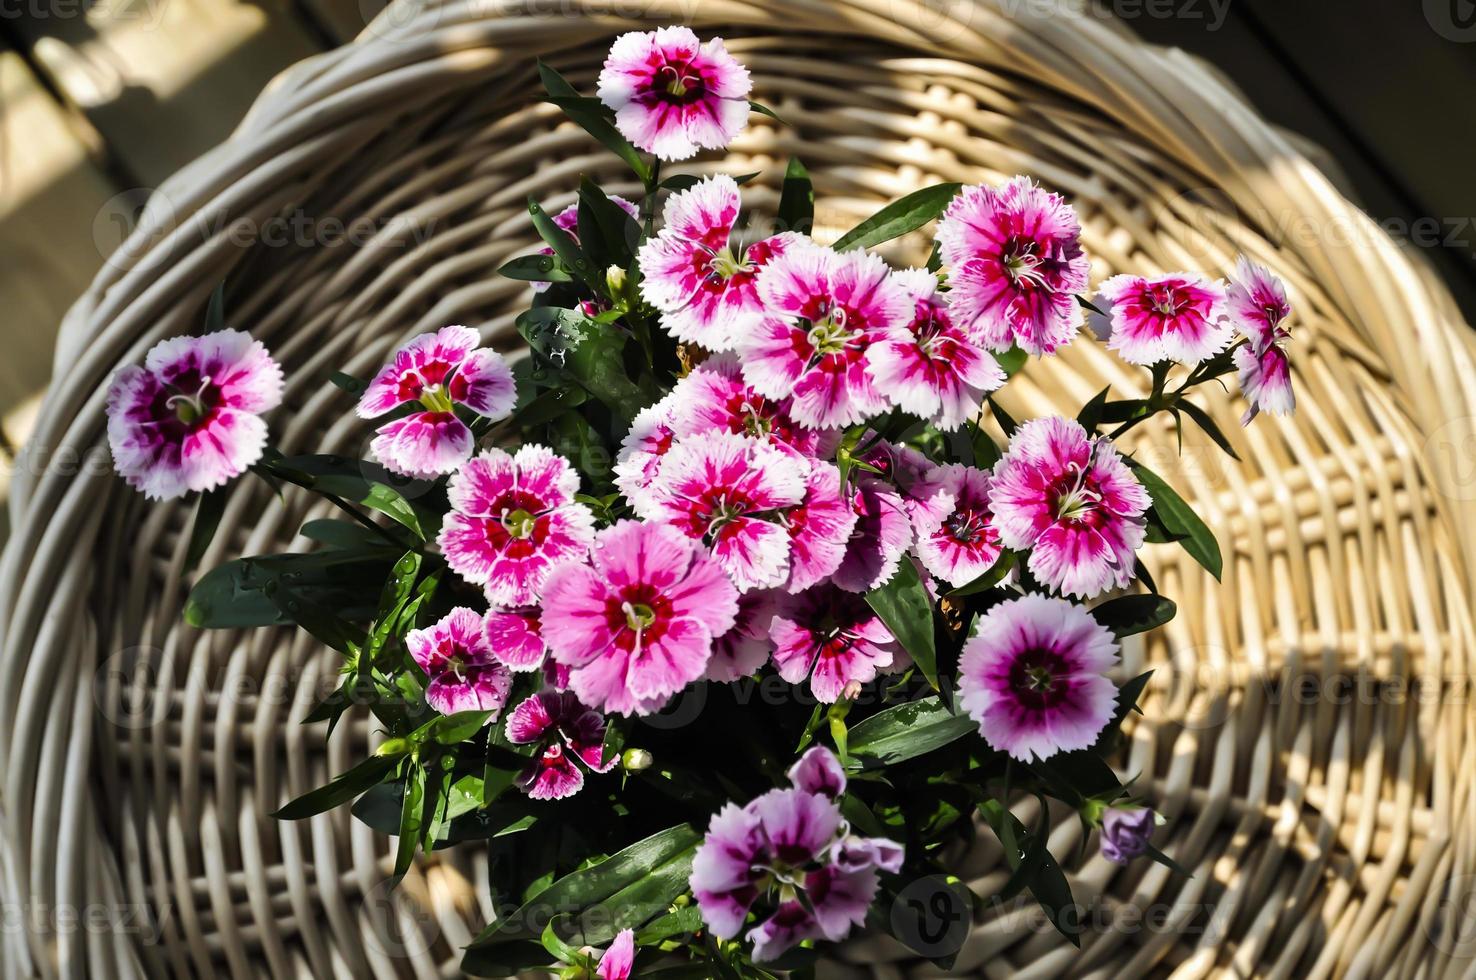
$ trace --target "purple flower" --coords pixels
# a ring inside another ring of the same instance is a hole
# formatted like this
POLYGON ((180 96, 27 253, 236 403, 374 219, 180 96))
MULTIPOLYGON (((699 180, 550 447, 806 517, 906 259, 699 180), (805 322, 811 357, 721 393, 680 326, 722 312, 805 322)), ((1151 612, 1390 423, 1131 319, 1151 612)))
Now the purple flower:
POLYGON ((606 724, 602 716, 584 705, 571 693, 542 692, 523 701, 512 710, 507 723, 507 737, 513 744, 538 744, 541 750, 534 760, 516 779, 517 784, 531 799, 546 800, 563 799, 578 792, 584 784, 584 767, 595 773, 606 773, 618 762, 618 754, 605 758, 604 743, 606 724))
POLYGON ((813 749, 790 771, 795 787, 772 790, 743 807, 730 803, 713 817, 706 838, 695 854, 690 882, 705 922, 716 937, 731 939, 740 933, 749 914, 757 906, 761 920, 746 936, 754 944, 753 959, 757 962, 774 960, 791 947, 807 939, 842 940, 862 921, 878 887, 878 869, 895 872, 902 868, 902 847, 888 840, 857 838, 849 833, 836 799, 846 785, 839 764, 826 749, 813 749))
POLYGON ((223 330, 201 337, 177 337, 160 342, 147 353, 144 365, 120 368, 109 387, 106 404, 108 440, 117 470, 128 484, 152 499, 176 498, 192 491, 208 491, 237 476, 261 457, 268 429, 259 416, 280 404, 283 381, 282 371, 260 342, 238 330, 223 330))
POLYGON ((494 721, 506 702, 511 686, 511 676, 508 670, 496 657, 486 638, 483 616, 469 608, 457 607, 430 628, 409 631, 404 642, 413 659, 426 673, 429 679, 425 694, 428 705, 439 713, 448 715, 464 711, 491 711, 494 721))
POLYGON ((1133 808, 1110 808, 1103 814, 1101 831, 1100 848, 1102 855, 1109 860, 1119 864, 1127 864, 1133 859, 1146 853, 1149 847, 1149 840, 1156 824, 1156 815, 1152 809, 1137 807, 1133 808))
POLYGON ((1117 689, 1103 673, 1118 662, 1118 645, 1111 632, 1097 622, 1085 608, 1063 599, 1032 594, 997 604, 980 618, 976 635, 966 643, 960 661, 959 686, 962 706, 979 723, 982 735, 992 747, 1025 762, 1091 746, 1114 713, 1117 689))

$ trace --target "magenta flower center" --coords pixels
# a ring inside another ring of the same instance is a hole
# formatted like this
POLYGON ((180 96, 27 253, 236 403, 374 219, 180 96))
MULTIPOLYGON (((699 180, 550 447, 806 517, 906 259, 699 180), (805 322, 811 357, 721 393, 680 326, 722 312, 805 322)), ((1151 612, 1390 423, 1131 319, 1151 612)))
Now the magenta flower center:
POLYGON ((436 413, 449 413, 453 411, 453 403, 449 391, 441 385, 435 384, 423 387, 418 400, 428 411, 436 413))
POLYGON ((167 388, 163 389, 152 407, 151 414, 155 419, 165 424, 166 428, 175 429, 182 433, 192 431, 210 418, 221 397, 221 391, 209 376, 189 372, 180 375, 167 388))
POLYGON ((661 639, 672 616, 672 607, 670 601, 649 584, 637 584, 628 587, 607 600, 605 613, 607 626, 615 638, 615 645, 626 652, 636 652, 661 639))
POLYGON ((984 538, 987 532, 987 520, 985 516, 973 511, 959 510, 949 517, 945 525, 948 534, 957 542, 964 545, 971 545, 984 538))
POLYGON ((675 105, 689 105, 703 98, 707 92, 707 82, 699 70, 689 63, 676 63, 668 62, 657 69, 653 76, 651 94, 660 101, 675 105))
POLYGON ((1013 285, 1020 290, 1041 289, 1050 292, 1052 287, 1046 279, 1038 242, 1032 238, 1021 236, 1010 236, 1003 245, 999 259, 1001 265, 1013 285))
POLYGON ((1061 486, 1056 487, 1052 495, 1055 499, 1055 519, 1083 523, 1095 526, 1100 522, 1099 506, 1103 497, 1089 478, 1087 469, 1073 463, 1069 465, 1061 486))
POLYGON ((1028 708, 1039 711, 1050 709, 1063 701, 1070 692, 1071 667, 1058 653, 1047 649, 1036 648, 1020 652, 1010 669, 1008 681, 1010 689, 1020 704, 1028 708))

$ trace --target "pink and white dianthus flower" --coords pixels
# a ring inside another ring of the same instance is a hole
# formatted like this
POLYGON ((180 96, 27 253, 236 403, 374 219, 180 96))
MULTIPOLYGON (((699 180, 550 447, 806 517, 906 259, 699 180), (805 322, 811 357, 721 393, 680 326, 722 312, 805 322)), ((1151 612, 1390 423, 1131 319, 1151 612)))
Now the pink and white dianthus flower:
POLYGON ((1113 716, 1116 705, 1116 688, 1104 674, 1118 662, 1118 644, 1110 631, 1096 621, 1085 608, 1063 599, 1030 593, 998 604, 980 617, 975 636, 966 643, 959 664, 960 705, 979 723, 983 737, 992 747, 1024 762, 1090 747, 1113 716))
MULTIPOLYGON (((579 240, 578 223, 578 202, 564 208, 554 216, 553 221, 560 229, 569 234, 576 244, 579 240)), ((639 221, 639 210, 635 204, 618 195, 609 195, 609 199, 631 218, 639 221)), ((551 284, 543 281, 534 281, 530 283, 535 292, 545 292, 551 284)), ((556 254, 551 246, 544 245, 536 254, 551 256, 556 254)))
POLYGON ((988 493, 1001 543, 1014 550, 1030 550, 1028 569, 1039 581, 1067 595, 1091 598, 1113 587, 1126 587, 1133 578, 1135 554, 1146 536, 1145 513, 1152 500, 1106 437, 1091 437, 1078 422, 1057 416, 1028 420, 1016 430, 1003 457, 995 464, 988 493))
POLYGON ((429 677, 425 692, 426 703, 434 710, 444 715, 467 711, 492 711, 491 720, 495 720, 505 704, 511 688, 511 676, 508 670, 496 657, 485 636, 483 616, 471 609, 457 606, 431 627, 409 631, 405 637, 406 650, 429 677))
POLYGON ((950 318, 947 304, 937 291, 938 278, 923 268, 894 272, 893 277, 915 301, 914 314, 903 335, 872 345, 867 352, 868 364, 876 389, 906 412, 933 423, 941 431, 953 431, 979 411, 984 395, 1001 387, 1007 377, 995 359, 955 326, 950 318))
POLYGON ((790 232, 761 239, 745 247, 734 241, 740 206, 739 185, 729 175, 715 175, 669 198, 663 212, 664 229, 640 248, 638 260, 642 274, 641 295, 662 313, 662 326, 678 340, 699 345, 711 351, 730 350, 759 323, 764 311, 756 287, 756 277, 765 264, 801 238, 790 232))
POLYGON ((418 405, 417 410, 379 426, 370 450, 392 472, 427 480, 450 472, 471 457, 475 446, 472 431, 454 411, 459 405, 484 418, 496 420, 508 417, 517 401, 513 374, 500 354, 480 345, 479 333, 465 326, 447 326, 436 332, 420 335, 399 349, 368 385, 355 408, 360 418, 374 419, 403 406, 418 405))
POLYGON ((598 79, 598 98, 615 113, 616 127, 631 143, 665 161, 689 159, 701 148, 722 150, 746 126, 750 110, 748 98, 753 86, 747 69, 728 53, 720 37, 702 43, 688 27, 672 26, 651 31, 625 33, 614 41, 598 79))
POLYGON ((627 715, 657 712, 671 696, 704 674, 716 639, 726 633, 736 621, 738 593, 717 562, 703 553, 702 547, 671 526, 626 520, 597 533, 588 564, 563 564, 550 576, 544 591, 542 633, 553 660, 570 668, 569 684, 582 702, 603 710, 627 715))
POLYGON ((915 551, 922 564, 931 574, 954 587, 964 586, 981 576, 998 560, 1002 550, 990 507, 989 492, 990 474, 986 471, 960 464, 950 464, 937 469, 933 479, 952 501, 952 507, 946 516, 937 521, 927 520, 919 531, 915 551))
POLYGON ((887 582, 896 571, 904 554, 914 541, 914 528, 906 503, 889 483, 869 475, 854 479, 851 495, 853 509, 857 516, 844 557, 832 576, 833 583, 840 588, 854 592, 867 592, 887 582))
POLYGON ((538 744, 541 750, 514 781, 531 799, 552 800, 567 798, 582 789, 585 769, 597 774, 609 772, 618 761, 618 755, 606 756, 604 748, 606 721, 599 713, 587 707, 571 692, 558 693, 545 691, 520 702, 509 714, 506 731, 509 742, 520 745, 538 744))
POLYGON ((545 663, 546 647, 542 639, 539 611, 535 606, 523 609, 504 611, 494 608, 485 615, 484 629, 488 645, 499 661, 514 672, 526 672, 540 669, 545 663))
POLYGON ((781 520, 790 538, 789 577, 783 588, 790 593, 802 591, 832 576, 846 558, 859 517, 857 510, 842 491, 839 468, 816 459, 811 464, 806 478, 804 499, 797 505, 782 513, 781 520))
POLYGON ((768 662, 774 647, 769 634, 777 599, 775 592, 765 590, 754 590, 739 596, 737 614, 734 626, 715 640, 712 655, 704 675, 706 680, 722 683, 730 683, 753 674, 768 662))
POLYGON ((762 920, 747 933, 756 963, 771 961, 796 944, 809 939, 840 940, 863 921, 879 886, 879 870, 900 871, 904 855, 901 846, 883 838, 863 838, 850 834, 836 798, 844 788, 844 776, 833 756, 827 761, 814 756, 830 752, 816 747, 790 770, 795 786, 770 791, 741 807, 731 802, 713 816, 706 835, 693 858, 690 883, 704 921, 715 937, 736 938, 752 910, 762 920))
POLYGON ((799 505, 805 498, 808 463, 770 445, 727 432, 713 431, 679 440, 663 458, 654 482, 636 505, 643 518, 675 527, 688 537, 709 545, 712 556, 741 591, 782 586, 789 575, 791 543, 788 532, 775 513, 799 505))
POLYGON ((758 279, 758 291, 769 314, 737 345, 745 379, 756 392, 773 399, 791 398, 789 412, 799 424, 813 428, 832 428, 852 424, 890 409, 890 403, 876 387, 866 362, 869 347, 898 336, 912 316, 914 305, 881 258, 858 249, 844 253, 798 241, 765 265, 758 279))
POLYGON ((148 351, 143 366, 132 365, 121 368, 110 383, 106 401, 107 433, 115 467, 127 483, 151 499, 166 499, 214 489, 243 472, 261 457, 267 438, 267 427, 259 416, 282 402, 283 372, 261 343, 241 331, 226 329, 200 337, 185 336, 163 340, 148 351))
POLYGON ((807 458, 826 457, 834 451, 840 437, 837 431, 802 427, 790 416, 790 401, 765 398, 744 381, 740 362, 733 354, 719 354, 696 366, 675 385, 671 397, 671 423, 677 436, 688 436, 714 430, 730 432, 772 442, 778 447, 807 458))
POLYGON ((998 352, 1016 345, 1030 354, 1048 354, 1071 341, 1083 317, 1075 296, 1088 285, 1089 261, 1080 246, 1080 226, 1073 209, 1057 194, 1043 190, 1027 177, 1017 176, 1001 187, 967 186, 951 201, 939 223, 937 236, 943 261, 949 270, 949 309, 954 323, 979 343, 998 352))
POLYGON ((633 930, 628 928, 619 932, 608 948, 601 956, 596 971, 597 980, 630 980, 633 971, 635 950, 633 930))
POLYGON ((1124 274, 1111 277, 1101 284, 1098 291, 1110 306, 1111 328, 1106 346, 1131 364, 1148 365, 1167 360, 1193 364, 1208 358, 1226 348, 1234 332, 1226 313, 1226 296, 1223 284, 1194 273, 1177 272, 1149 277, 1124 274))
POLYGON ((594 516, 587 507, 575 501, 580 479, 567 460, 541 445, 522 445, 513 456, 499 449, 488 449, 466 463, 449 481, 448 498, 452 508, 444 520, 438 541, 449 566, 466 581, 484 587, 490 603, 503 608, 536 604, 545 580, 556 566, 581 559, 594 538, 594 516))
POLYGON ((622 443, 614 468, 616 486, 635 508, 645 496, 659 469, 661 459, 670 449, 676 437, 673 412, 675 401, 674 392, 637 413, 622 443))
POLYGON ((893 635, 861 595, 822 584, 803 593, 782 597, 776 609, 769 631, 775 646, 773 656, 777 671, 784 680, 797 685, 808 678, 811 691, 820 702, 833 703, 881 674, 901 665, 900 649, 893 635))
POLYGON ((954 499, 939 481, 929 478, 937 472, 938 467, 921 452, 913 447, 880 439, 865 449, 862 455, 863 461, 880 471, 881 477, 890 482, 898 489, 905 509, 916 534, 920 534, 925 524, 943 520, 953 508, 954 499))
POLYGON ((1283 322, 1290 315, 1291 307, 1282 282, 1266 269, 1241 256, 1238 260, 1235 280, 1229 290, 1230 320, 1247 337, 1247 343, 1232 352, 1242 391, 1250 406, 1241 421, 1246 426, 1261 411, 1276 415, 1290 414, 1295 407, 1288 360, 1284 347, 1291 337, 1283 322))

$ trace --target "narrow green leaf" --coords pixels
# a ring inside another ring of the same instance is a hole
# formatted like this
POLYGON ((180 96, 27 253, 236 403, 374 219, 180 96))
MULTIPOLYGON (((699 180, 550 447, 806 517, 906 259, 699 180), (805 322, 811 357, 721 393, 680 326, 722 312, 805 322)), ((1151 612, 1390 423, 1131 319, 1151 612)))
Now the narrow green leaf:
POLYGON ((1153 501, 1150 511, 1150 523, 1154 514, 1169 534, 1179 537, 1181 546, 1218 580, 1221 576, 1223 562, 1218 543, 1213 533, 1188 504, 1160 477, 1140 462, 1129 457, 1127 461, 1153 501))
POLYGON ((925 588, 912 562, 903 560, 890 580, 866 595, 866 601, 884 622, 897 640, 910 655, 931 686, 936 690, 938 686, 937 664, 932 607, 925 588))
POLYGON ((497 274, 507 278, 520 281, 549 282, 571 282, 573 277, 558 262, 555 256, 538 254, 518 256, 510 260, 497 270, 497 274))
POLYGON ((198 565, 213 540, 221 519, 228 496, 227 487, 220 487, 201 494, 198 499, 191 527, 191 533, 183 570, 187 573, 193 571, 198 565))
POLYGON ((339 371, 335 371, 329 376, 330 383, 356 398, 360 397, 367 388, 367 382, 352 375, 339 371))
POLYGON ((291 801, 272 814, 276 819, 295 820, 325 812, 350 801, 384 781, 397 765, 397 760, 375 756, 362 762, 336 777, 329 783, 291 801))
POLYGON ((603 145, 627 163, 643 184, 649 185, 651 172, 649 166, 636 149, 615 127, 606 108, 598 99, 582 97, 557 71, 540 60, 538 64, 539 74, 551 101, 562 108, 567 116, 603 145))
POLYGON ((964 597, 987 591, 999 585, 1018 559, 1018 553, 1005 548, 991 567, 974 580, 949 592, 948 597, 964 597))
POLYGON ((605 295, 605 284, 603 278, 603 267, 595 268, 579 245, 569 233, 560 228, 536 201, 529 197, 527 201, 527 209, 535 229, 539 235, 550 248, 563 266, 597 293, 605 295))
POLYGON ((1239 462, 1240 458, 1226 435, 1210 415, 1203 409, 1186 399, 1181 399, 1176 403, 1178 408, 1191 417, 1210 438, 1225 452, 1232 458, 1239 462))
POLYGON ((808 233, 813 227, 814 196, 812 182, 806 168, 799 158, 791 158, 788 162, 782 186, 778 215, 781 230, 790 230, 808 233))
POLYGON ((970 734, 977 734, 978 727, 971 717, 953 715, 937 697, 931 697, 887 708, 855 725, 849 732, 849 746, 852 757, 864 756, 889 766, 926 754, 970 734))
POLYGON ((920 189, 884 207, 839 238, 833 246, 836 251, 844 251, 853 248, 869 248, 893 239, 919 228, 938 217, 963 185, 956 182, 947 182, 920 189))
POLYGON ((225 329, 226 325, 224 296, 225 290, 225 284, 223 280, 212 291, 208 300, 204 323, 204 330, 206 334, 213 333, 225 329))
POLYGON ((992 397, 988 397, 987 402, 994 417, 1008 438, 1012 438, 1019 425, 992 397))
POLYGON ((779 122, 784 125, 788 125, 774 110, 758 102, 750 100, 749 105, 751 110, 771 118, 779 122))
POLYGON ((1163 625, 1172 620, 1176 612, 1176 604, 1165 597, 1154 594, 1120 596, 1106 601, 1090 610, 1091 615, 1102 625, 1111 630, 1119 639, 1151 630, 1163 625))
POLYGON ((1089 431, 1095 430, 1100 423, 1110 390, 1110 385, 1105 387, 1084 406, 1077 416, 1077 421, 1081 426, 1089 431))

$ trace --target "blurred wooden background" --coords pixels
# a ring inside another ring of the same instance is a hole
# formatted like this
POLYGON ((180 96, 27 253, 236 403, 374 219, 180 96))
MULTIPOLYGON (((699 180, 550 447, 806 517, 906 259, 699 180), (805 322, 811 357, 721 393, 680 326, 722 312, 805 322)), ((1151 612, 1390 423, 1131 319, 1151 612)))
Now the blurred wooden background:
MULTIPOLYGON (((7 464, 31 428, 51 366, 52 342, 61 316, 125 235, 150 189, 226 136, 274 74, 305 56, 351 39, 383 5, 377 0, 0 0, 0 341, 0 463, 7 464)), ((1476 114, 1476 4, 1471 0, 1346 0, 1338 4, 1260 0, 998 0, 1007 9, 1084 9, 1120 20, 1151 41, 1183 47, 1210 60, 1234 80, 1266 116, 1313 141, 1367 210, 1436 265, 1476 322, 1476 191, 1470 177, 1476 114)), ((946 6, 971 0, 937 0, 946 6)))

